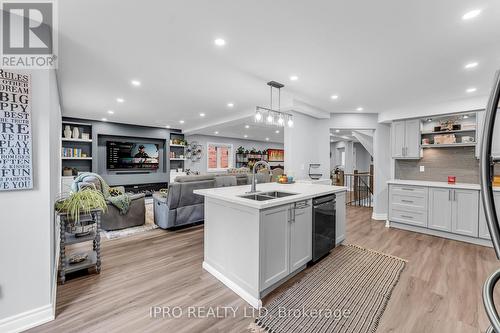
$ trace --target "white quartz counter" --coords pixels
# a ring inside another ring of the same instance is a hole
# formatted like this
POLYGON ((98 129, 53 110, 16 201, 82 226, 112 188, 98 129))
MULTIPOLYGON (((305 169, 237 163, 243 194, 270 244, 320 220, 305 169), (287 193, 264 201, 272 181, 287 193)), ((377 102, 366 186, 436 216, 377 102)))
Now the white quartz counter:
MULTIPOLYGON (((403 185, 424 186, 433 187, 450 188, 465 189, 476 190, 480 190, 480 184, 464 183, 449 184, 446 182, 429 181, 407 180, 394 179, 387 181, 388 184, 403 185)), ((500 191, 500 187, 494 187, 494 191, 500 191)))
POLYGON ((261 192, 278 191, 291 193, 295 193, 295 195, 263 201, 258 201, 240 197, 249 193, 250 189, 250 185, 215 188, 207 189, 194 190, 194 194, 202 195, 206 197, 213 198, 258 209, 264 209, 285 204, 313 198, 320 196, 346 191, 346 187, 327 185, 300 183, 288 184, 266 183, 257 184, 257 191, 261 192))

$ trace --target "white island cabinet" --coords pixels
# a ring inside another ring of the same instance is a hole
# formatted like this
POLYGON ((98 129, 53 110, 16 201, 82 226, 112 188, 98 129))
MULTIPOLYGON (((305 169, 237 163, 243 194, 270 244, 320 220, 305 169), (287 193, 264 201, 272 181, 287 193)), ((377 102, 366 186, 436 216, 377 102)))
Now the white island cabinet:
MULTIPOLYGON (((312 229, 313 215, 312 198, 337 193, 342 201, 346 188, 328 185, 310 184, 300 184, 282 185, 275 183, 267 183, 257 185, 258 193, 279 191, 290 195, 261 201, 242 197, 250 190, 250 186, 240 186, 198 190, 193 193, 205 196, 204 255, 203 268, 213 275, 253 306, 257 308, 262 307, 261 299, 271 291, 306 267, 312 256, 312 229)), ((345 206, 337 209, 336 230, 344 230, 345 217, 345 206)))

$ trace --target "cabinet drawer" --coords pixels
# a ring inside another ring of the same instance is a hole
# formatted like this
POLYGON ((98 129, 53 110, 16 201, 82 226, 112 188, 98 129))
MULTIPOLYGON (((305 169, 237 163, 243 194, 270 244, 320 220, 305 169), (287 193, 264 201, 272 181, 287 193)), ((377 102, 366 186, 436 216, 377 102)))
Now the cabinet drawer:
POLYGON ((427 211, 415 211, 399 209, 395 208, 391 208, 390 215, 390 220, 392 221, 409 224, 418 226, 427 227, 427 211))
POLYGON ((426 210, 427 206, 427 197, 419 195, 418 196, 406 195, 396 193, 392 193, 391 198, 391 203, 392 207, 397 208, 403 209, 405 208, 415 210, 426 210))
POLYGON ((390 190, 391 188, 391 194, 395 194, 407 196, 419 197, 423 198, 427 198, 428 192, 428 188, 426 187, 417 186, 401 185, 391 185, 390 190))

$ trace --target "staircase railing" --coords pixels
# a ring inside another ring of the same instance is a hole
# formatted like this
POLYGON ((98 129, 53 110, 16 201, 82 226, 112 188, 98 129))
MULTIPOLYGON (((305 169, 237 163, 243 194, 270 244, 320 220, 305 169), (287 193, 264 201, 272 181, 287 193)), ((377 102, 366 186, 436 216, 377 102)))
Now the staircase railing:
POLYGON ((347 187, 347 195, 346 204, 352 206, 372 207, 373 191, 372 185, 373 183, 373 175, 368 172, 359 173, 356 169, 353 174, 348 174, 344 173, 343 182, 343 186, 347 187))

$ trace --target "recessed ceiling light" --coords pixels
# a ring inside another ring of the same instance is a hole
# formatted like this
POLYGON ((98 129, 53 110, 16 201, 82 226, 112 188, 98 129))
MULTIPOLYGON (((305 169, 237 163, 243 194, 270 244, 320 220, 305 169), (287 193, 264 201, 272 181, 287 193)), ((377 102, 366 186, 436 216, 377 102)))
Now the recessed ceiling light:
POLYGON ((169 125, 164 126, 168 129, 170 129, 172 127, 169 125))
POLYGON ((180 124, 184 124, 186 122, 184 120, 180 120, 179 122, 180 124))
POLYGON ((470 63, 469 63, 465 65, 465 69, 472 69, 478 66, 478 62, 472 62, 470 63))
POLYGON ((227 107, 231 108, 234 107, 234 103, 230 103, 232 102, 228 103, 227 102, 227 107))
POLYGON ((124 99, 119 97, 120 98, 116 98, 116 101, 119 103, 123 103, 125 100, 124 99))
POLYGON ((336 100, 340 97, 337 95, 333 95, 332 94, 331 99, 336 100))
POLYGON ((296 75, 291 75, 290 78, 291 81, 297 81, 298 80, 298 76, 296 75))
POLYGON ((275 133, 278 134, 281 132, 278 130, 276 130, 275 133))
POLYGON ((338 133, 341 131, 338 129, 336 129, 335 132, 338 133))
POLYGON ((464 114, 463 119, 467 119, 470 117, 467 115, 465 115, 464 114))
POLYGON ((103 118, 100 120, 104 121, 107 121, 107 118, 103 118))
POLYGON ((468 93, 472 93, 477 91, 477 88, 471 87, 473 88, 469 88, 465 91, 468 93))
POLYGON ((463 20, 469 20, 474 18, 481 14, 481 10, 480 9, 474 9, 476 10, 472 10, 464 14, 462 17, 463 20))
POLYGON ((132 80, 131 83, 132 85, 137 87, 140 86, 141 86, 141 82, 137 80, 132 80))
POLYGON ((115 113, 114 112, 113 110, 108 110, 107 113, 111 115, 115 113))
POLYGON ((359 107, 355 110, 359 111, 363 111, 364 110, 363 107, 359 107))
POLYGON ((217 131, 215 131, 214 134, 216 134, 216 135, 220 133, 217 131))
POLYGON ((214 40, 214 44, 217 46, 222 46, 226 45, 226 41, 225 40, 221 38, 218 38, 214 40))
POLYGON ((267 137, 264 139, 267 141, 269 141, 269 138, 267 137))
POLYGON ((248 129, 251 127, 249 125, 245 125, 245 128, 248 129))
POLYGON ((248 138, 248 134, 247 136, 245 133, 244 138, 248 138))
POLYGON ((199 117, 205 117, 205 115, 207 114, 203 113, 198 114, 201 116, 199 117))

